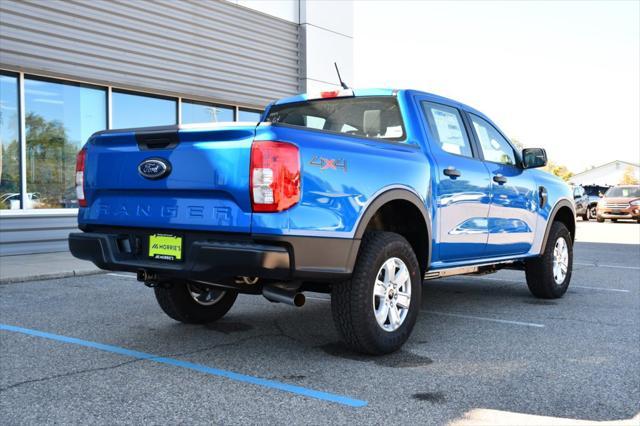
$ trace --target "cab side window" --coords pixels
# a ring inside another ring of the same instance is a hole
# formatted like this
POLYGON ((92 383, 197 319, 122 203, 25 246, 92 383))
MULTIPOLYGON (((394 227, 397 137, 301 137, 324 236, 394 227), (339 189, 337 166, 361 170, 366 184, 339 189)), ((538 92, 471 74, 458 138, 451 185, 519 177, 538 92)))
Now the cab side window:
POLYGON ((455 108, 435 103, 423 101, 422 104, 424 114, 429 126, 432 137, 439 145, 443 151, 454 154, 469 157, 473 157, 473 155, 468 137, 459 111, 455 108))
POLYGON ((473 114, 469 114, 483 154, 484 160, 496 163, 511 165, 516 165, 516 158, 514 150, 506 139, 490 124, 485 120, 473 114))

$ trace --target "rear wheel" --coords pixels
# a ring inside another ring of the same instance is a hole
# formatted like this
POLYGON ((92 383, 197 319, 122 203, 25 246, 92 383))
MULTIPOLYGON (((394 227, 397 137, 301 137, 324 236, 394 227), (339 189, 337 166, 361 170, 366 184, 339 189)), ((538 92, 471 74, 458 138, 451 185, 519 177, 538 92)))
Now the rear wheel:
POLYGON ((422 279, 418 262, 410 244, 400 235, 388 232, 370 232, 364 236, 352 278, 348 281, 334 286, 332 292, 332 311, 335 325, 347 345, 355 351, 371 354, 383 354, 395 351, 401 347, 408 338, 415 324, 421 303, 421 289, 422 279))
POLYGON ((560 222, 554 222, 550 231, 543 255, 526 262, 525 267, 527 285, 534 296, 547 299, 560 298, 565 294, 569 285, 572 273, 573 247, 571 235, 566 226, 560 222))
POLYGON ((168 287, 156 287, 154 290, 157 301, 161 308, 168 316, 177 321, 192 324, 199 324, 213 322, 223 317, 233 305, 236 299, 237 295, 236 291, 198 284, 185 282, 176 282, 168 287))

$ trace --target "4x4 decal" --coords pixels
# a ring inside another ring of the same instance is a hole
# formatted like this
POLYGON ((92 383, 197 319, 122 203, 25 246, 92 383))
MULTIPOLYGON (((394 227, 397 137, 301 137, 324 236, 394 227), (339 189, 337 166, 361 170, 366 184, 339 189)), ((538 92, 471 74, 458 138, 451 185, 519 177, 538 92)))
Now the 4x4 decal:
POLYGON ((334 170, 341 169, 345 172, 347 172, 347 164, 346 160, 342 159, 330 159, 320 156, 314 155, 312 159, 308 162, 312 166, 320 167, 322 171, 323 170, 330 170, 330 169, 334 170))

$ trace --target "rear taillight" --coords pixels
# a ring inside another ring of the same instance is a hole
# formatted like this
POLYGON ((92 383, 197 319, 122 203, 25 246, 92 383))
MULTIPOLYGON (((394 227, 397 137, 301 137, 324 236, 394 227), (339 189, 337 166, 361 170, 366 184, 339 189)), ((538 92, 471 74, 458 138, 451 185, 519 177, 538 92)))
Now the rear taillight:
POLYGON ((86 207, 87 203, 85 198, 84 185, 84 175, 86 159, 86 150, 82 148, 77 155, 75 184, 76 182, 76 193, 78 201, 80 207, 86 207))
POLYGON ((253 141, 251 153, 250 177, 252 208, 254 212, 275 212, 284 210, 296 204, 300 198, 300 170, 299 149, 294 145, 289 143, 270 141, 253 141))

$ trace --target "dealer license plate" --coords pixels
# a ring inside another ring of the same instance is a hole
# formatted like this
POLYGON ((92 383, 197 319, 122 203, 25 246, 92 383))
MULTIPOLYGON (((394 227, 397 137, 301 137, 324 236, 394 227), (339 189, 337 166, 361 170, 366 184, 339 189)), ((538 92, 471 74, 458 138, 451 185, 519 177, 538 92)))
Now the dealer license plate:
POLYGON ((178 261, 182 260, 182 237, 169 234, 153 234, 149 236, 149 249, 148 253, 149 257, 160 260, 178 261))

